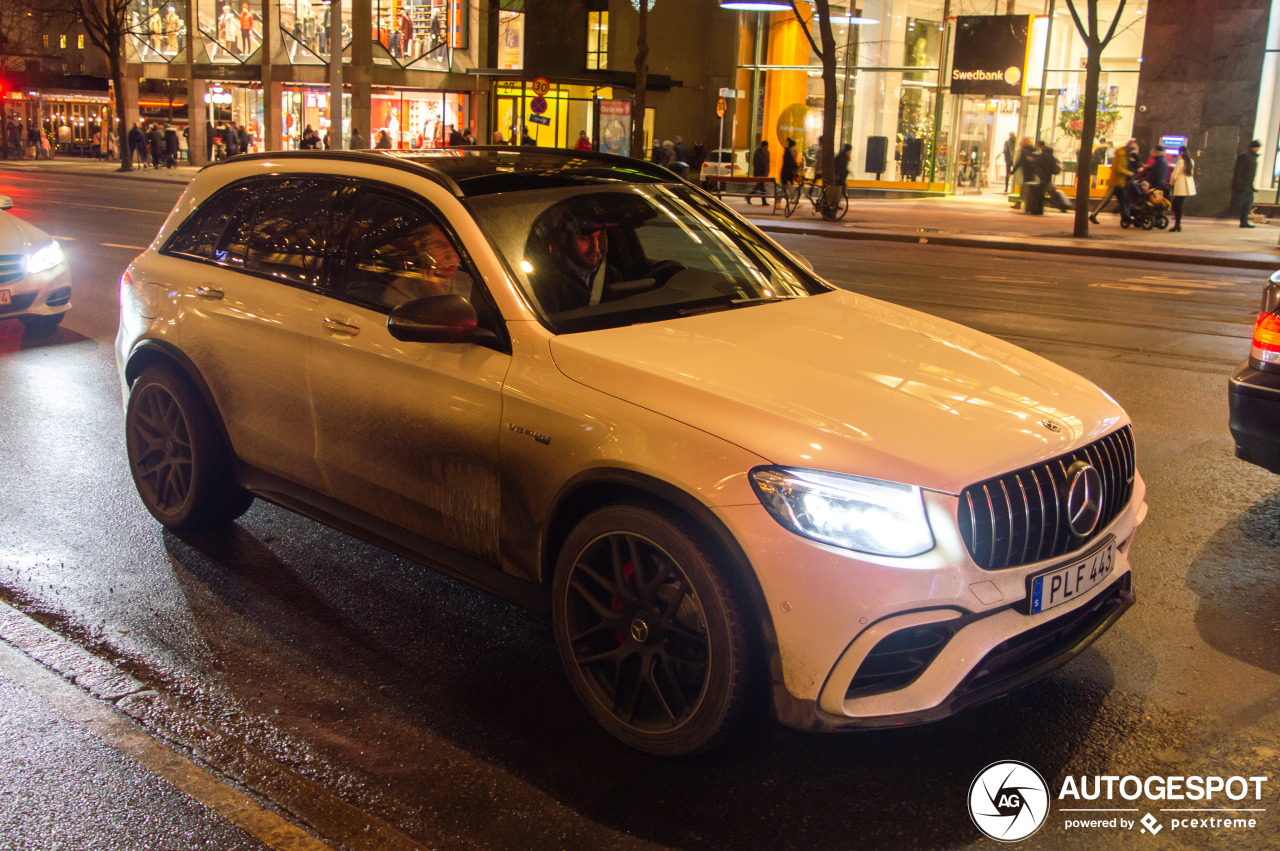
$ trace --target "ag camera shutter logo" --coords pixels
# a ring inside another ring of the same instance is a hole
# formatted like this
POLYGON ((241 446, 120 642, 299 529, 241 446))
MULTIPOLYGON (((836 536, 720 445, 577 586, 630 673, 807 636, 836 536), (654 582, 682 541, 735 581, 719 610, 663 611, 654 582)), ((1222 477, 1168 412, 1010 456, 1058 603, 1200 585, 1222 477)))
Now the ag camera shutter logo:
POLYGON ((1044 823, 1048 815, 1050 798, 1046 782, 1035 769, 1024 763, 1016 761, 1000 761, 990 765, 977 775, 969 790, 968 804, 971 818, 982 833, 993 840, 1009 843, 1023 840, 1035 833, 1044 823))

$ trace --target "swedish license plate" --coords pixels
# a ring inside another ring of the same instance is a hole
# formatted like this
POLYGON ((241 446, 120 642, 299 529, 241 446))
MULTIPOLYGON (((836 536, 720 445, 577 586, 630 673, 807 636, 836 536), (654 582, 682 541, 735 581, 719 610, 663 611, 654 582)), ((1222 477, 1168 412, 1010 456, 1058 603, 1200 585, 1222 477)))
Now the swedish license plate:
POLYGON ((1065 604, 1085 595, 1104 581, 1112 574, 1115 565, 1116 549, 1114 536, 1109 536, 1102 546, 1096 549, 1080 561, 1033 576, 1030 580, 1030 613, 1035 614, 1065 604))
POLYGON ((11 303, 10 291, 6 289, 0 289, 0 305, 7 305, 11 303))

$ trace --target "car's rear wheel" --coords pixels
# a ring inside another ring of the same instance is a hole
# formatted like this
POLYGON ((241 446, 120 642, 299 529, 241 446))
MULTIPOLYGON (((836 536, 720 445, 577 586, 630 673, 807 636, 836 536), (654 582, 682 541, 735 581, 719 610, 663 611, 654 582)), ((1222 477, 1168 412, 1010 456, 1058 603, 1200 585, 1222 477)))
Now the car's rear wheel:
POLYGON ((557 563, 553 592, 553 620, 560 655, 576 692, 600 725, 630 747, 660 756, 682 756, 712 747, 730 733, 746 713, 751 674, 748 633, 740 608, 713 555, 690 524, 658 510, 631 504, 606 507, 584 518, 566 540, 557 563))
POLYGON ((225 524, 244 513, 252 503, 252 495, 235 485, 231 472, 230 454, 206 405, 185 375, 171 364, 156 364, 145 369, 132 385, 126 412, 126 440, 130 468, 139 494, 148 511, 165 526, 177 529, 206 528, 225 524))
POLYGON ((35 314, 18 316, 19 320, 26 329, 36 333, 49 333, 56 329, 62 321, 65 313, 56 314, 35 314))

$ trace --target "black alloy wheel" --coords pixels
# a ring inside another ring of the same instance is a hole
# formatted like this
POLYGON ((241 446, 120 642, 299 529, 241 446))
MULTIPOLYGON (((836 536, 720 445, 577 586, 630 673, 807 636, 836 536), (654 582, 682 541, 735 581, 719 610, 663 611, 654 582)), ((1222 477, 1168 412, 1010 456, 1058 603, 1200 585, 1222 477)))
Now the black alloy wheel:
POLYGON ((159 364, 146 368, 133 384, 126 413, 126 442, 131 471, 140 497, 150 513, 165 526, 177 529, 207 528, 225 524, 244 513, 252 503, 253 495, 235 486, 230 473, 230 457, 206 407, 188 379, 173 365, 159 364))
POLYGON ((649 508, 623 505, 604 508, 583 520, 565 543, 556 572, 553 603, 554 626, 561 657, 576 692, 597 721, 618 739, 637 749, 660 756, 680 756, 707 749, 727 736, 745 713, 750 673, 747 631, 732 593, 689 525, 649 508))

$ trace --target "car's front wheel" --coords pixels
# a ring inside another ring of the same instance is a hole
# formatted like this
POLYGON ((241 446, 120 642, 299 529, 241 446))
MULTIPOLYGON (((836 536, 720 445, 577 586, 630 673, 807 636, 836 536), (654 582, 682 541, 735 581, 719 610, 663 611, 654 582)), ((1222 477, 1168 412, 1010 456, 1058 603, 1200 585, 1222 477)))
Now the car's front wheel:
POLYGON ((177 529, 209 528, 227 523, 244 513, 252 502, 252 495, 235 485, 231 473, 230 455, 208 409, 186 376, 171 364, 156 364, 145 369, 132 385, 126 412, 126 440, 130 468, 139 494, 148 511, 163 525, 177 529))
POLYGON ((558 649, 574 689, 597 721, 624 744, 658 756, 679 756, 710 748, 727 736, 746 713, 751 675, 748 633, 740 607, 713 554, 690 524, 656 509, 632 505, 604 507, 583 519, 568 537, 558 558, 553 587, 553 617, 558 649))

